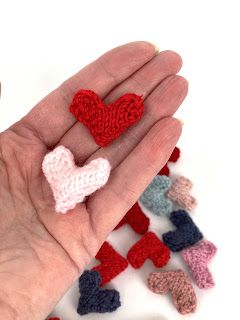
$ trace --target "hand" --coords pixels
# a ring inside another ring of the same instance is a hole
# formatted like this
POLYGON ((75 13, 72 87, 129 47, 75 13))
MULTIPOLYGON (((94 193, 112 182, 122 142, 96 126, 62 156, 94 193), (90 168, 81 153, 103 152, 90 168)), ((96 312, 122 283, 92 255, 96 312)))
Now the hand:
POLYGON ((168 159, 181 133, 181 123, 171 117, 175 112, 187 94, 187 81, 176 74, 181 67, 181 58, 175 53, 168 51, 157 54, 153 45, 146 42, 134 42, 111 50, 70 78, 36 105, 27 115, 0 135, 0 303, 1 317, 7 320, 19 319, 43 320, 80 274, 84 268, 94 256, 107 236, 114 228, 168 159), (64 145, 72 151, 79 166, 100 156, 108 159, 112 167, 111 175, 106 187, 98 191, 89 198, 87 202, 77 205, 75 209, 64 215, 55 213, 53 195, 41 169, 42 160, 46 153, 58 145, 64 145), (145 112, 142 120, 105 148, 99 148, 85 127, 75 119, 68 109, 74 93, 81 88, 88 88, 95 91, 108 102, 127 92, 132 92, 143 95, 145 100, 145 112))

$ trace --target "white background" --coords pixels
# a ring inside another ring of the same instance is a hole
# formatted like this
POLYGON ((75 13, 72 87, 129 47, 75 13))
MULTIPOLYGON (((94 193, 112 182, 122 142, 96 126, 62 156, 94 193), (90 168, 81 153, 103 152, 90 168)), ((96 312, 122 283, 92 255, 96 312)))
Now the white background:
MULTIPOLYGON (((200 202, 194 213, 194 219, 207 238, 218 246, 218 253, 210 267, 213 272, 217 288, 204 292, 197 291, 199 298, 198 311, 193 315, 184 317, 194 319, 215 319, 238 318, 239 290, 239 202, 239 145, 238 140, 240 132, 239 115, 239 83, 240 61, 239 37, 240 23, 238 1, 194 1, 190 0, 146 1, 88 1, 24 1, 0 1, 0 80, 2 84, 2 97, 0 103, 0 129, 3 130, 26 113, 34 104, 68 77, 102 53, 113 47, 129 41, 140 40, 147 40, 156 44, 161 50, 170 49, 180 52, 184 61, 184 66, 181 72, 190 82, 189 95, 177 114, 185 123, 182 137, 179 144, 182 150, 182 160, 172 169, 192 179, 195 184, 193 192, 200 202)), ((113 281, 112 285, 120 291, 123 304, 118 311, 110 315, 88 315, 84 319, 149 320, 183 319, 172 306, 169 298, 152 294, 146 287, 146 275, 154 269, 150 262, 137 272, 130 268, 113 281)), ((56 309, 55 314, 60 315, 63 320, 80 319, 75 310, 78 298, 77 286, 69 292, 56 309)), ((112 242, 124 255, 128 249, 139 237, 126 227, 111 236, 112 242)), ((152 217, 152 229, 159 232, 168 229, 161 220, 152 217)), ((169 267, 182 266, 181 260, 174 259, 169 267)))

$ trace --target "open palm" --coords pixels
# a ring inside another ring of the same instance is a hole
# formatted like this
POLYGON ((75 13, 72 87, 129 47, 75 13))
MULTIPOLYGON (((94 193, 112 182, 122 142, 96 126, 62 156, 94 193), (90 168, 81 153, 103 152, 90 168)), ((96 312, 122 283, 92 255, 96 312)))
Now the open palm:
POLYGON ((20 319, 43 320, 82 271, 85 266, 95 255, 102 243, 165 163, 173 149, 181 133, 181 124, 171 117, 187 94, 187 81, 176 74, 181 67, 181 58, 175 53, 167 51, 156 54, 154 46, 146 42, 134 42, 111 50, 83 69, 42 100, 22 119, 0 135, 0 304, 1 316, 5 319, 20 319), (108 159, 112 167, 111 176, 106 186, 91 196, 86 203, 78 204, 75 209, 64 215, 55 213, 53 195, 41 169, 43 157, 57 145, 63 145, 71 150, 78 165, 83 165, 91 160, 100 156, 108 159), (92 89, 108 102, 112 101, 128 91, 143 95, 145 108, 142 120, 123 134, 106 148, 99 148, 85 127, 75 119, 68 109, 74 93, 81 88, 92 89))

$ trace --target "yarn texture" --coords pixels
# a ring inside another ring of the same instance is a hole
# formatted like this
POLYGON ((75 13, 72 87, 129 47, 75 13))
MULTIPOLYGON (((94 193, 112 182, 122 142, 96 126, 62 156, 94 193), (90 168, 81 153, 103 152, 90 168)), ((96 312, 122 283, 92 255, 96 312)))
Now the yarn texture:
POLYGON ((171 181, 170 177, 157 175, 148 186, 143 193, 140 198, 140 201, 142 205, 155 214, 159 216, 160 215, 169 215, 172 210, 172 201, 166 198, 165 194, 169 189, 171 186, 171 181))
POLYGON ((80 315, 84 315, 90 313, 101 313, 112 312, 116 310, 121 305, 120 300, 119 292, 115 290, 101 289, 99 288, 101 281, 100 275, 98 271, 85 271, 81 276, 79 280, 79 285, 80 297, 78 305, 77 311, 80 315))
POLYGON ((74 158, 71 152, 63 146, 59 146, 45 156, 42 165, 43 172, 52 190, 56 204, 55 207, 56 211, 60 213, 65 213, 69 210, 74 208, 76 204, 84 201, 85 197, 91 194, 106 184, 109 177, 111 168, 109 163, 106 159, 100 158, 94 160, 82 167, 77 167, 74 162, 74 158))
POLYGON ((177 229, 175 231, 171 231, 164 233, 162 237, 165 244, 169 247, 171 251, 175 252, 180 251, 195 244, 203 238, 202 234, 189 215, 186 211, 182 210, 173 211, 170 216, 170 220, 177 229))
POLYGON ((185 314, 193 313, 196 309, 197 304, 197 300, 196 295, 190 280, 186 274, 181 270, 176 270, 172 271, 163 271, 155 273, 150 273, 148 280, 148 285, 151 291, 158 294, 163 294, 171 291, 173 302, 178 312, 184 315, 185 314))
POLYGON ((167 197, 173 201, 178 202, 179 206, 189 211, 193 210, 196 206, 197 205, 197 201, 194 197, 190 195, 190 189, 191 191, 193 185, 191 181, 187 178, 186 178, 182 176, 180 177, 179 177, 172 183, 171 187, 167 193, 167 197))
POLYGON ((152 232, 147 232, 139 241, 134 244, 127 254, 127 258, 130 264, 136 269, 140 268, 144 263, 148 259, 152 260, 155 266, 159 268, 165 266, 168 262, 170 258, 170 252, 168 247, 164 245, 160 239, 152 232))
POLYGON ((94 139, 97 144, 102 147, 106 146, 115 139, 119 137, 122 132, 141 119, 144 108, 142 97, 132 93, 128 93, 119 98, 113 103, 106 105, 96 93, 90 90, 79 90, 75 95, 69 109, 74 116, 88 128, 94 139))
POLYGON ((117 252, 108 242, 104 242, 104 243, 98 252, 95 258, 101 262, 100 264, 92 269, 94 271, 98 271, 101 277, 101 286, 110 281, 126 269, 128 265, 128 261, 117 252))
POLYGON ((210 261, 216 253, 217 249, 215 245, 209 241, 203 240, 197 245, 184 250, 182 253, 182 257, 188 266, 197 285, 201 289, 207 289, 215 286, 214 282, 213 277, 207 266, 210 261))
POLYGON ((158 174, 160 175, 164 175, 169 176, 170 172, 170 170, 168 166, 169 161, 170 162, 174 162, 173 163, 177 162, 180 157, 180 149, 177 147, 175 147, 169 159, 166 164, 160 171, 158 174))
POLYGON ((134 231, 139 234, 145 234, 148 230, 150 221, 148 217, 143 213, 138 203, 135 203, 132 207, 123 218, 120 222, 115 228, 115 230, 126 224, 129 224, 134 231))

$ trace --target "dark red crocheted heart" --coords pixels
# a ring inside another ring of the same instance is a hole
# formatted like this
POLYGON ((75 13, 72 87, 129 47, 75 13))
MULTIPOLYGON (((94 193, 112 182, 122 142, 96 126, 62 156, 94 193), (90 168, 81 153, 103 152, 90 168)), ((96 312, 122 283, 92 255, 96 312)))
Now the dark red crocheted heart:
POLYGON ((103 147, 108 145, 110 142, 119 137, 122 132, 130 126, 140 120, 144 109, 142 97, 135 94, 129 93, 125 94, 114 102, 108 105, 105 104, 96 93, 90 90, 80 90, 75 95, 69 109, 71 113, 73 113, 78 120, 87 126, 97 144, 103 147))
POLYGON ((166 265, 170 258, 170 251, 168 247, 162 243, 162 241, 152 232, 147 232, 138 242, 134 244, 132 248, 128 251, 127 258, 129 262, 132 266, 133 267, 137 269, 141 267, 147 259, 151 259, 155 266, 159 268, 164 266, 165 265, 166 265))
POLYGON ((149 223, 150 223, 149 219, 142 211, 137 202, 132 207, 123 218, 120 222, 115 228, 115 230, 119 228, 123 225, 125 224, 129 224, 132 228, 133 230, 139 234, 144 234, 148 231, 149 223))
POLYGON ((170 172, 168 165, 168 162, 172 162, 176 163, 180 156, 180 149, 177 147, 175 147, 168 161, 164 167, 162 168, 158 174, 160 175, 164 175, 169 176, 170 172))
POLYGON ((95 258, 101 262, 102 263, 98 265, 91 270, 97 271, 100 273, 101 279, 101 286, 110 281, 119 274, 126 269, 128 265, 128 261, 117 252, 108 242, 104 242, 102 246, 98 252, 95 258))

